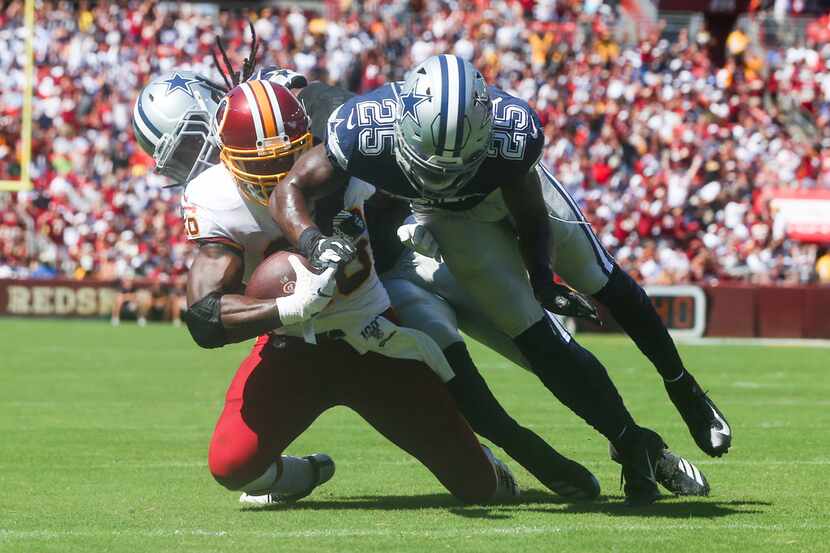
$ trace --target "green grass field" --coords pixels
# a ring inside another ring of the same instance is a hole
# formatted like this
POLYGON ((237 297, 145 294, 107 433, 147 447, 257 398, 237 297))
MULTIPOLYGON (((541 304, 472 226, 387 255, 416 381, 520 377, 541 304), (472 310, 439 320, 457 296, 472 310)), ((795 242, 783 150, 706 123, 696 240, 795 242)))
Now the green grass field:
POLYGON ((604 361, 639 422, 657 429, 675 450, 699 464, 713 485, 711 498, 669 498, 641 511, 623 507, 617 466, 608 459, 605 441, 555 401, 533 377, 474 344, 474 355, 496 394, 514 416, 546 437, 556 448, 588 465, 599 477, 605 494, 598 503, 574 504, 561 501, 511 462, 525 494, 520 502, 507 506, 460 506, 425 469, 377 435, 355 415, 342 407, 328 412, 288 450, 296 454, 322 450, 334 456, 338 470, 333 480, 295 506, 262 511, 241 509, 236 495, 215 484, 207 471, 206 449, 226 386, 248 346, 241 345, 216 351, 198 350, 184 330, 161 326, 112 328, 104 323, 0 320, 0 552, 65 552, 374 551, 511 551, 611 551, 830 551, 830 393, 830 349, 786 347, 687 346, 681 351, 729 417, 737 437, 729 456, 712 461, 698 451, 667 399, 655 372, 629 341, 619 337, 582 336, 582 341, 604 361))

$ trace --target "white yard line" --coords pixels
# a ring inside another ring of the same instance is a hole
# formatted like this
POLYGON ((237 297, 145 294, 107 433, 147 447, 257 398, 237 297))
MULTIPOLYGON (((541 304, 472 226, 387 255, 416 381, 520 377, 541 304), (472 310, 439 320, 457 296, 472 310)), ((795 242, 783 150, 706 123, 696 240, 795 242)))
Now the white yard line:
POLYGON ((382 528, 361 528, 319 529, 284 531, 261 531, 193 529, 113 530, 16 530, 0 529, 0 542, 5 541, 55 540, 75 537, 90 538, 106 536, 116 538, 173 538, 183 536, 190 537, 227 538, 242 536, 275 539, 317 539, 358 537, 412 537, 433 538, 470 537, 492 535, 537 535, 570 532, 616 531, 653 532, 657 530, 698 530, 709 527, 715 527, 719 530, 779 532, 789 530, 830 530, 830 524, 725 523, 721 521, 701 520, 701 524, 690 523, 642 524, 620 522, 603 524, 590 523, 569 525, 488 527, 473 529, 465 528, 443 529, 401 530, 382 528))
POLYGON ((705 338, 674 338, 677 342, 683 345, 696 346, 762 346, 785 347, 803 347, 830 348, 830 340, 824 339, 771 338, 729 338, 707 337, 705 338))

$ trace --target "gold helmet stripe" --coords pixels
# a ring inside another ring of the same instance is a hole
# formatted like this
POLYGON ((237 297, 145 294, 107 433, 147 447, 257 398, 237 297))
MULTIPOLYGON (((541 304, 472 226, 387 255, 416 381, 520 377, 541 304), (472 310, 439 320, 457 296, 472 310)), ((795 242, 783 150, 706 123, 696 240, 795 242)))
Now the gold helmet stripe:
POLYGON ((271 102, 274 116, 275 116, 278 134, 285 137, 286 133, 283 118, 281 112, 281 108, 276 96, 273 86, 269 84, 263 86, 271 102))
POLYGON ((271 138, 277 136, 277 128, 274 113, 277 108, 273 108, 266 92, 266 87, 264 81, 252 80, 249 84, 254 93, 262 118, 264 125, 264 131, 266 138, 271 138))

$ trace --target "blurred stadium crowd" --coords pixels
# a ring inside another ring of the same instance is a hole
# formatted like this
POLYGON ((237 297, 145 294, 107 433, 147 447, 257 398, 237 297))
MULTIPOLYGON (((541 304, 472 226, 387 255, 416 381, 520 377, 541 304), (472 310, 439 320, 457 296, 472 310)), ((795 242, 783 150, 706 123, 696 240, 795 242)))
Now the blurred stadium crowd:
MULTIPOLYGON (((263 9, 252 12, 217 11, 215 6, 130 1, 99 3, 39 2, 37 14, 32 193, 0 194, 0 278, 61 276, 110 279, 126 275, 179 278, 186 270, 190 253, 178 216, 176 191, 166 190, 131 135, 131 108, 141 86, 154 74, 183 67, 217 77, 209 54, 218 31, 238 60, 247 54, 246 17, 251 17, 266 47, 262 62, 283 66, 360 92, 372 89, 434 53, 451 52, 474 61, 489 81, 528 100, 542 116, 548 145, 543 159, 576 197, 605 244, 625 268, 647 283, 707 282, 727 279, 754 282, 807 282, 816 278, 817 247, 788 241, 763 203, 755 210, 752 202, 764 187, 830 188, 830 35, 828 21, 817 20, 804 47, 754 51, 746 34, 732 34, 726 66, 714 67, 707 49, 707 33, 661 38, 661 26, 627 44, 616 37, 618 13, 598 0, 372 0, 353 4, 346 0, 329 6, 329 18, 293 9, 263 9), (776 95, 791 97, 814 117, 817 135, 808 140, 792 134, 777 112, 776 95)), ((22 101, 21 2, 13 2, 0 17, 0 71, 9 85, 0 88, 0 179, 19 174, 16 149, 22 101)))

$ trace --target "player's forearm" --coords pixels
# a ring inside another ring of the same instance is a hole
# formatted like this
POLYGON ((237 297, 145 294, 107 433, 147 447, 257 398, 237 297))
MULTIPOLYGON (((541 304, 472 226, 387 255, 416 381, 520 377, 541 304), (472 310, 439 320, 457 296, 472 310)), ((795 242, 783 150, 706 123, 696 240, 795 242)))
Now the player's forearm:
POLYGON ((534 168, 520 183, 502 189, 504 199, 508 209, 514 220, 518 238, 518 245, 533 284, 551 282, 553 277, 551 266, 550 251, 551 232, 546 208, 541 191, 541 187, 537 173, 534 168))
POLYGON ((304 232, 308 230, 319 232, 311 216, 310 201, 327 195, 346 185, 346 177, 336 172, 327 155, 323 145, 318 145, 307 152, 296 162, 289 173, 275 189, 270 198, 269 207, 272 216, 282 230, 287 240, 295 246, 302 246, 300 239, 304 232))
POLYGON ((226 294, 221 296, 220 305, 220 319, 229 343, 234 343, 253 338, 282 326, 275 300, 263 300, 235 294, 226 294))
POLYGON ((271 197, 269 207, 273 217, 280 227, 286 239, 294 246, 299 246, 301 234, 308 229, 318 229, 311 216, 308 200, 299 185, 299 177, 289 174, 285 181, 277 186, 271 197))
POLYGON ((542 221, 532 225, 526 225, 531 228, 518 231, 519 248, 524 260, 532 284, 551 282, 553 278, 553 273, 551 269, 551 261, 549 255, 549 247, 550 235, 547 221, 542 221))
POLYGON ((204 243, 200 248, 189 274, 187 286, 187 296, 188 310, 184 318, 191 335, 200 347, 213 348, 255 337, 282 325, 274 299, 256 299, 240 295, 244 270, 242 256, 231 246, 221 243, 204 243))

